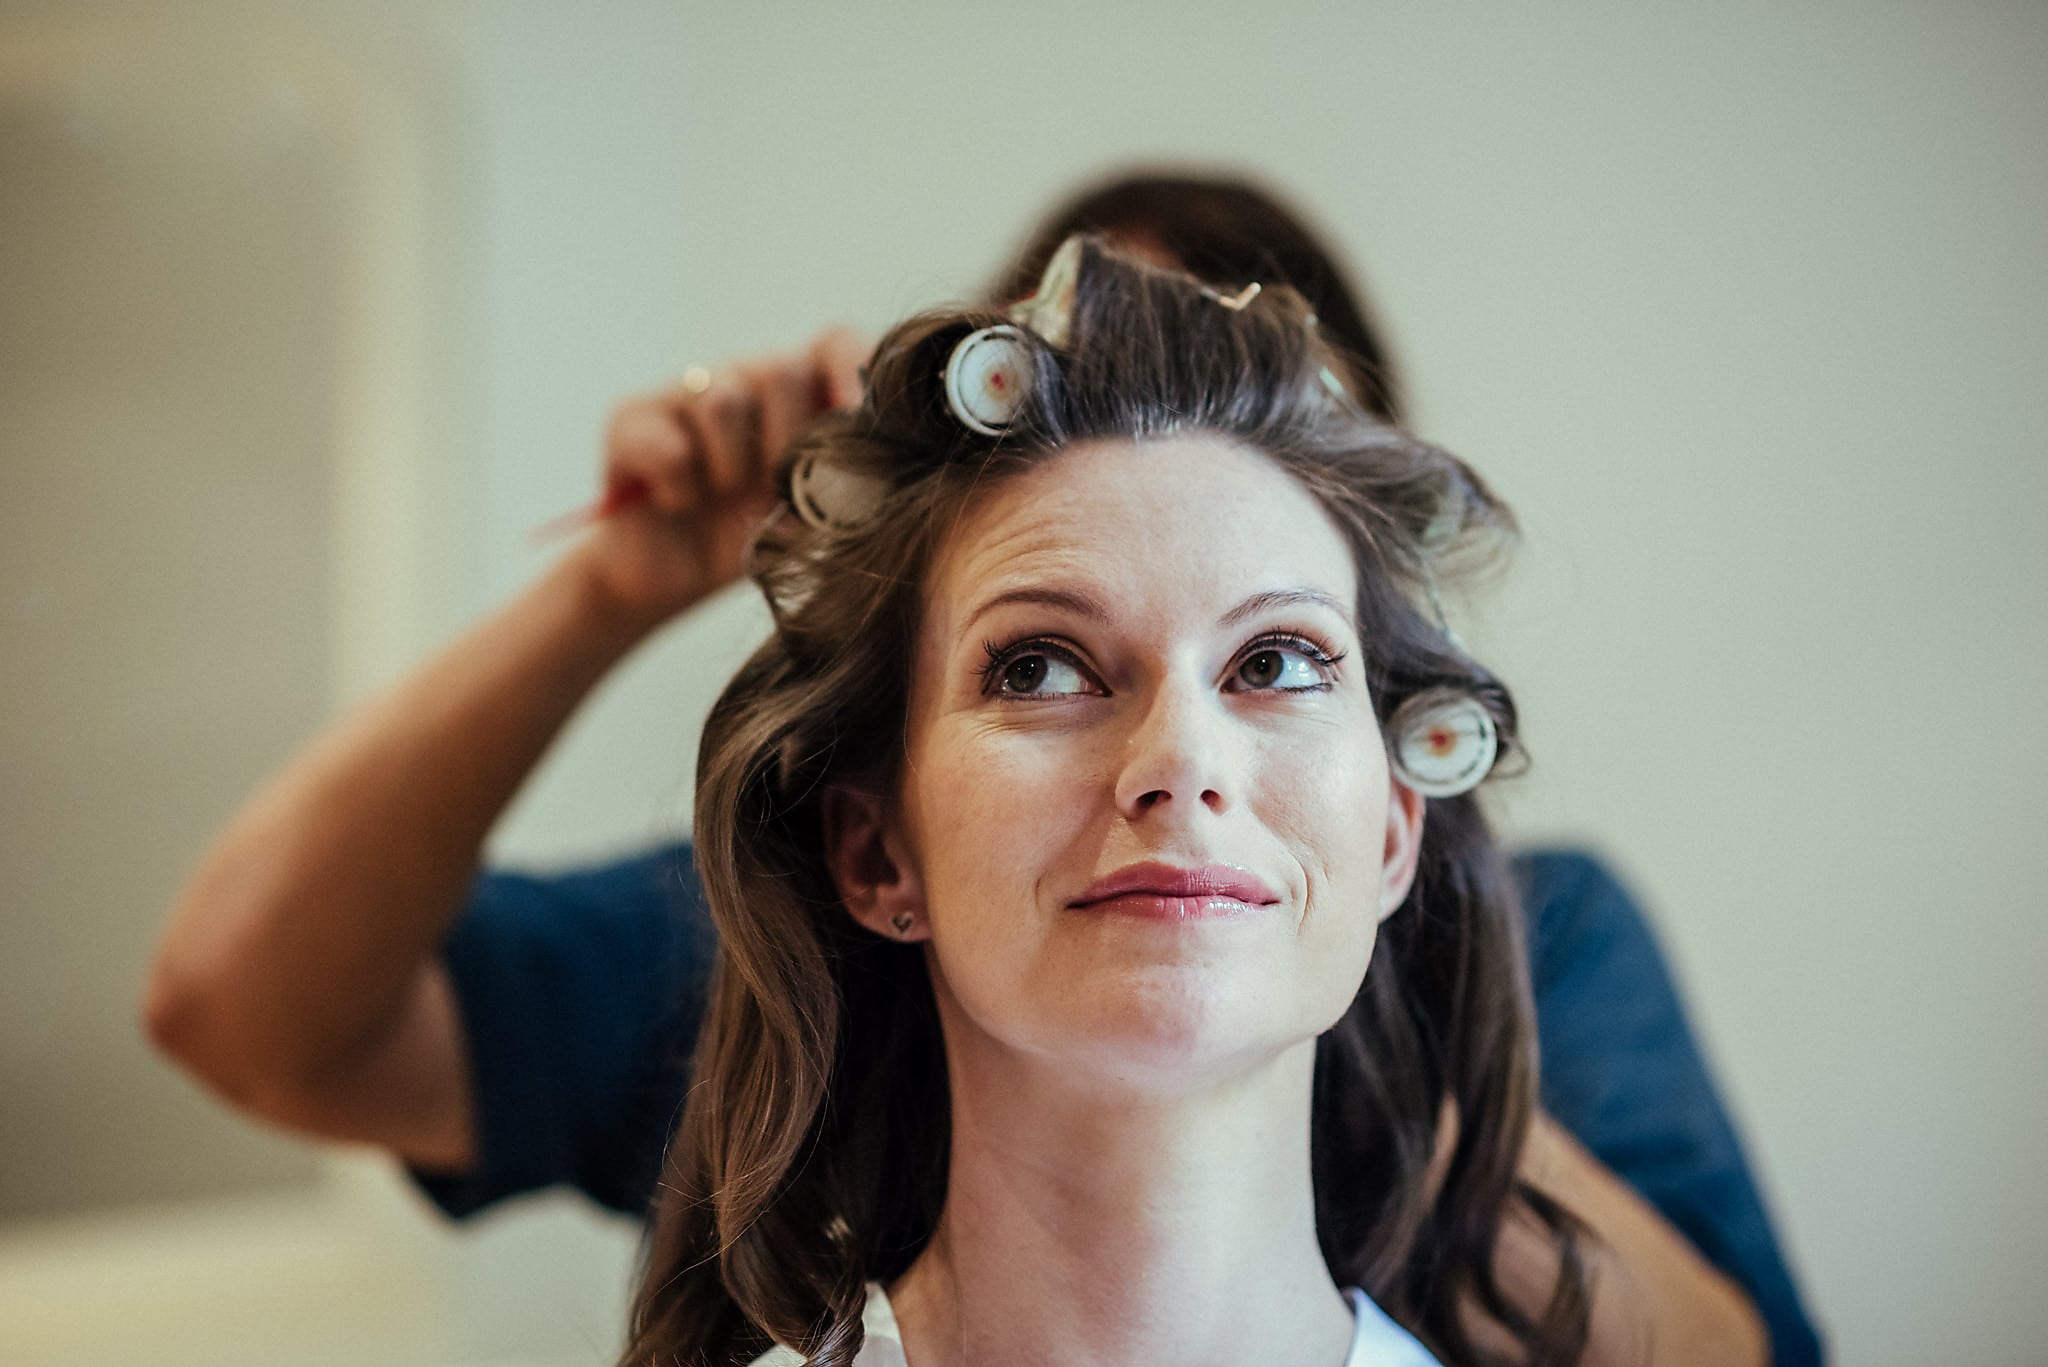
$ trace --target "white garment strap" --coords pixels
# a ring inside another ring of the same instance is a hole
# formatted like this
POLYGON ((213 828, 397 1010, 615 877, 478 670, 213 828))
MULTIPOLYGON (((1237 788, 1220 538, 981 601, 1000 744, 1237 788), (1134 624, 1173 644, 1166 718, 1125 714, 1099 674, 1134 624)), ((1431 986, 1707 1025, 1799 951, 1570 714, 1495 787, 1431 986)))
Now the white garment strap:
MULTIPOLYGON (((1354 1313, 1355 1334, 1342 1367, 1442 1367, 1438 1360, 1358 1288, 1347 1288, 1344 1294, 1354 1313)), ((878 1283, 869 1283, 863 1313, 864 1343, 855 1360, 855 1367, 907 1367, 899 1329, 884 1288, 878 1283)), ((793 1350, 779 1345, 756 1359, 752 1367, 801 1367, 802 1357, 793 1350)))
POLYGON ((1360 1288, 1346 1288, 1344 1293, 1354 1312, 1355 1328, 1353 1341, 1343 1367, 1443 1367, 1438 1359, 1405 1329, 1393 1320, 1360 1288))
MULTIPOLYGON (((864 1334, 863 1346, 856 1356, 854 1367, 907 1367, 901 1342, 900 1331, 884 1289, 880 1283, 868 1282, 862 1318, 864 1334)), ((794 1349, 778 1344, 753 1360, 749 1367, 804 1367, 804 1358, 794 1349)))

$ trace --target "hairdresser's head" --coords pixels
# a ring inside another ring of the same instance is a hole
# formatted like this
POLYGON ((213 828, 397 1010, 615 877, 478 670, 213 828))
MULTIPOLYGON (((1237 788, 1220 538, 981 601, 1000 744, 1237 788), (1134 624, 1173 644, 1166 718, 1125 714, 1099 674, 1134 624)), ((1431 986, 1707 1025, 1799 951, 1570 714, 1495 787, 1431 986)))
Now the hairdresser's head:
POLYGON ((1483 817, 1469 795, 1425 802, 1389 776, 1387 729, 1412 701, 1453 694, 1478 700, 1510 749, 1516 722, 1506 691, 1449 636, 1432 609, 1435 585, 1508 525, 1506 511, 1465 464, 1392 428, 1355 402, 1305 300, 1282 286, 1236 300, 1088 240, 1075 243, 1072 309, 1025 314, 1022 402, 989 432, 962 422, 947 397, 948 361, 965 337, 1005 317, 988 311, 927 314, 892 330, 873 355, 863 407, 825 419, 791 448, 789 499, 757 548, 756 570, 776 627, 715 705, 700 752, 695 841, 721 944, 692 1093, 670 1157, 629 1360, 757 1352, 771 1335, 833 1363, 850 1360, 865 1280, 900 1275, 931 1235, 946 1188, 948 1064, 965 1029, 992 1047, 1040 1048, 1080 1065, 1142 1061, 1157 1083, 1243 1063, 1241 1050, 1314 1049, 1318 1229, 1331 1267, 1438 1345, 1463 1346, 1454 1299, 1491 1279, 1491 1249, 1530 1106, 1527 1003, 1512 907, 1483 817), (1241 965, 1162 963, 1154 939, 1116 935, 1072 912, 1096 875, 1145 856, 1242 864, 1312 932, 1305 947, 1248 917, 1241 965), (1189 1008, 1174 1018, 1125 1010, 1124 992, 1155 990, 1189 1008), (982 610, 1012 587, 1072 592, 982 610), (1086 1010, 1049 1010, 1060 984, 1087 993, 1086 1010), (1153 699, 1148 708, 1101 708, 1109 694, 1153 699), (1436 1153, 1447 1101, 1462 1119, 1436 1153))
POLYGON ((1390 348, 1372 321, 1373 310, 1309 220, 1272 191, 1245 180, 1192 172, 1136 171, 1087 186, 1054 208, 1033 230, 991 291, 999 304, 1028 295, 1059 243, 1075 233, 1098 234, 1158 262, 1174 265, 1210 283, 1234 288, 1250 281, 1289 285, 1303 297, 1317 316, 1323 339, 1339 353, 1352 394, 1369 412, 1397 425, 1405 418, 1398 371, 1390 348))

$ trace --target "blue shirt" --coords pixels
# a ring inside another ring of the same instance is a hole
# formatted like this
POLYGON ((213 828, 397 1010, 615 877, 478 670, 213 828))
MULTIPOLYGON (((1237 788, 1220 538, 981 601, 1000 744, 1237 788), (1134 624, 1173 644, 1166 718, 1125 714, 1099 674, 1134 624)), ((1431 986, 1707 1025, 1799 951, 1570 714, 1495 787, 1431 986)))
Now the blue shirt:
MULTIPOLYGON (((709 923, 688 845, 674 845, 613 864, 545 877, 495 871, 482 876, 444 948, 468 1036, 478 1142, 478 1164, 460 1176, 414 1173, 427 1195, 456 1217, 517 1193, 568 1183, 615 1211, 644 1216, 682 1102, 713 947, 709 923)), ((1738 1140, 1690 1029, 1667 965, 1641 912, 1603 866, 1584 854, 1541 850, 1514 859, 1527 920, 1541 1059, 1541 1099, 1548 1112, 1750 1294, 1768 1330, 1776 1367, 1812 1367, 1822 1361, 1821 1343, 1803 1308, 1738 1140)))

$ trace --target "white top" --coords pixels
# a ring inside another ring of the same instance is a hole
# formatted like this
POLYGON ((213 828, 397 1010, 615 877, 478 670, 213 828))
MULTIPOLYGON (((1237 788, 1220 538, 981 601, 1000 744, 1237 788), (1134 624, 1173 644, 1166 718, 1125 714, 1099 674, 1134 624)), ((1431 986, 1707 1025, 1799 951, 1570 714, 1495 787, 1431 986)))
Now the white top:
MULTIPOLYGON (((1342 1367, 1441 1367, 1440 1361, 1358 1288, 1346 1288, 1344 1294, 1354 1310, 1355 1333, 1342 1367)), ((863 1313, 864 1343, 855 1360, 855 1367, 908 1367, 897 1322, 882 1285, 870 1281, 863 1313)), ((803 1367, 805 1359, 793 1349, 778 1345, 755 1359, 750 1367, 803 1367)))

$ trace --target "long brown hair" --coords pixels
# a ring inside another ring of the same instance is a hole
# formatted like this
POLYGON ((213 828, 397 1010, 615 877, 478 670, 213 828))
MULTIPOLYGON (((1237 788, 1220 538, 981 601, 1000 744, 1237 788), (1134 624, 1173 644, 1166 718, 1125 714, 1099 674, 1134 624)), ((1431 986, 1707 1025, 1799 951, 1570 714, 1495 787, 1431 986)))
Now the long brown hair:
MULTIPOLYGON (((862 408, 823 420, 791 447, 786 470, 812 459, 866 477, 880 501, 853 525, 812 528, 785 507, 758 542, 754 572, 774 614, 774 631, 723 692, 705 728, 699 762, 695 849, 720 940, 690 1094, 667 1156, 625 1363, 732 1364, 781 1341, 832 1367, 849 1365, 860 1345, 864 1282, 900 1276, 932 1235, 947 1187, 948 1084, 931 985, 920 950, 864 931, 841 906, 823 860, 820 796, 836 783, 888 791, 903 749, 913 645, 933 553, 967 502, 1007 475, 1081 440, 1211 432, 1266 454, 1325 504, 1353 550, 1369 686, 1381 721, 1422 690, 1451 689, 1480 699, 1512 752, 1517 718, 1507 690, 1452 639, 1432 608, 1437 584, 1511 529, 1509 513, 1470 467, 1372 416, 1335 382, 1336 359, 1297 293, 1269 288, 1238 310, 1190 278, 1125 258, 1084 241, 1069 340, 1057 350, 1030 332, 1037 377, 1019 420, 999 437, 977 435, 950 416, 941 387, 946 356, 969 330, 1003 319, 989 310, 931 313, 897 327, 877 347, 862 408)), ((1393 1316, 1453 1361, 1491 1361, 1469 1334, 1476 1313, 1522 1344, 1522 1362, 1574 1362, 1585 1342, 1587 1300, 1570 1219, 1515 1178, 1534 1095, 1534 1031, 1515 898, 1482 810, 1466 796, 1430 801, 1412 893, 1385 925, 1358 997, 1318 1047, 1311 1136, 1319 1241, 1336 1280, 1362 1286, 1393 1316), (1564 1274, 1544 1316, 1511 1305, 1493 1276, 1493 1253, 1505 1213, 1519 1202, 1551 1228, 1564 1274)))

